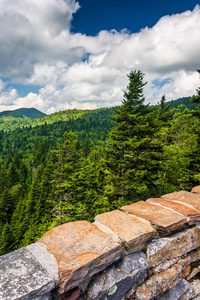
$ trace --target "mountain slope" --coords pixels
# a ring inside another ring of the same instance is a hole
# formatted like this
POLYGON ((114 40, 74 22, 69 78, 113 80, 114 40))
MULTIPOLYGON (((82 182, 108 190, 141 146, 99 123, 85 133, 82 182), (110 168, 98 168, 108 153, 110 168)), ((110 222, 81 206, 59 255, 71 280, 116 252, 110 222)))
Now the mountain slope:
POLYGON ((19 118, 24 118, 24 115, 21 113, 15 110, 16 111, 11 111, 10 110, 6 111, 0 112, 0 118, 6 117, 19 118))
POLYGON ((34 108, 20 108, 15 111, 17 111, 24 115, 25 116, 31 118, 40 118, 46 116, 46 114, 34 108))
POLYGON ((30 118, 40 118, 45 116, 47 115, 38 110, 34 108, 20 108, 12 111, 11 110, 0 112, 0 118, 6 116, 8 117, 9 116, 16 118, 23 118, 24 116, 30 118))

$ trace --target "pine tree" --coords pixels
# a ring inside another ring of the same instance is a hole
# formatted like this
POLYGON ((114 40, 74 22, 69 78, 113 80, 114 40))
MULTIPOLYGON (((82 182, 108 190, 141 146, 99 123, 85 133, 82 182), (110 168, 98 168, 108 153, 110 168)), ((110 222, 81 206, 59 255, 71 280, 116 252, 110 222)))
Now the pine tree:
POLYGON ((9 224, 7 222, 3 228, 2 233, 0 239, 1 240, 0 247, 0 255, 2 255, 14 250, 13 247, 13 233, 11 228, 9 224))
POLYGON ((54 151, 56 164, 56 168, 54 176, 54 180, 52 181, 55 191, 55 195, 56 201, 54 209, 55 215, 58 219, 58 222, 61 223, 69 221, 73 218, 74 211, 75 209, 73 201, 73 187, 74 181, 73 176, 78 167, 79 160, 79 156, 76 150, 76 144, 74 140, 73 141, 74 135, 71 131, 69 133, 65 132, 64 135, 64 142, 62 146, 61 146, 59 150, 54 151), (70 215, 66 215, 66 212, 70 212, 70 215))
POLYGON ((156 109, 144 104, 145 98, 143 94, 143 87, 147 84, 143 82, 144 74, 140 71, 133 71, 128 75, 129 81, 127 90, 124 94, 124 98, 122 102, 122 106, 116 111, 116 116, 112 117, 113 120, 117 122, 117 124, 111 132, 111 139, 107 148, 107 157, 106 164, 109 172, 108 183, 105 189, 105 193, 112 203, 112 208, 116 208, 125 203, 137 201, 150 195, 152 196, 158 192, 159 178, 159 171, 161 167, 160 159, 161 160, 162 147, 156 138, 156 134, 159 129, 159 124, 156 115, 156 109))
MULTIPOLYGON (((190 156, 191 162, 189 168, 191 173, 190 180, 193 185, 197 185, 200 184, 200 176, 199 172, 200 168, 200 87, 196 88, 197 94, 198 95, 191 97, 190 101, 191 100, 192 103, 194 103, 198 104, 196 110, 192 111, 194 117, 195 117, 194 127, 194 132, 196 136, 196 138, 197 146, 193 149, 193 153, 190 156)), ((200 69, 197 70, 200 76, 200 69)))
MULTIPOLYGON (((192 97, 191 98, 191 102, 194 103, 200 104, 200 87, 199 87, 195 90, 197 91, 197 95, 192 97)), ((200 76, 200 69, 197 70, 197 71, 199 74, 200 76)))
POLYGON ((160 120, 164 123, 165 123, 172 119, 174 112, 173 110, 170 110, 170 105, 172 104, 166 104, 166 102, 165 95, 163 95, 161 99, 161 101, 159 107, 159 118, 158 116, 159 120, 160 120))

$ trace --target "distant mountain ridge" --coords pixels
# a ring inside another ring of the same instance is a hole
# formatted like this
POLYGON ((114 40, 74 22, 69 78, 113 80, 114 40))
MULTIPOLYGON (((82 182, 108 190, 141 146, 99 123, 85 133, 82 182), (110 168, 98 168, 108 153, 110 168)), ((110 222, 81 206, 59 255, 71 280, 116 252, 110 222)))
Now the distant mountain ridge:
POLYGON ((34 108, 20 108, 12 111, 11 110, 0 112, 0 118, 6 116, 8 117, 9 116, 16 118, 21 118, 25 117, 32 118, 40 118, 46 116, 46 114, 34 108))

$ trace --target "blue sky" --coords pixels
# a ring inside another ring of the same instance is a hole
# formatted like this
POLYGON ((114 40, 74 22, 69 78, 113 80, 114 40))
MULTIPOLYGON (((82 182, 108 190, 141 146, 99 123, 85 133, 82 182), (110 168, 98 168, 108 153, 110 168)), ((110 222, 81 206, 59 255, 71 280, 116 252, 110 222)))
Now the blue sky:
POLYGON ((181 13, 187 10, 193 10, 196 4, 200 4, 200 2, 195 0, 170 0, 166 1, 158 0, 110 0, 78 0, 81 7, 73 17, 72 26, 72 31, 88 35, 95 35, 102 30, 110 30, 115 29, 119 31, 126 28, 131 32, 138 32, 141 28, 154 26, 162 16, 181 13))
POLYGON ((151 0, 114 0, 22 0, 0 0, 0 111, 25 107, 34 107, 48 114, 56 111, 75 108, 79 109, 104 107, 120 105, 127 85, 127 75, 131 70, 138 69, 145 73, 145 79, 148 83, 145 87, 144 92, 147 102, 158 103, 164 93, 168 101, 193 94, 199 85, 199 79, 196 69, 200 69, 200 1, 190 0, 171 0, 165 1, 151 0))

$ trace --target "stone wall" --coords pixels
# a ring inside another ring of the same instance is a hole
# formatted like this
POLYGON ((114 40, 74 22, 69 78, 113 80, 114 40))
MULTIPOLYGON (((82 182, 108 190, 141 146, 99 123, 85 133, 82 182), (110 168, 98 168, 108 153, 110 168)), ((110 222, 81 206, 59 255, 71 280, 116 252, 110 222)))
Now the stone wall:
POLYGON ((139 300, 161 299, 172 300, 200 299, 200 280, 198 276, 200 269, 200 222, 200 186, 194 188, 191 192, 181 191, 165 195, 160 198, 153 198, 122 207, 121 210, 116 210, 96 216, 94 223, 80 221, 64 224, 53 229, 35 243, 0 257, 0 300, 13 300, 24 299, 46 300, 50 299, 67 300, 116 300, 121 299, 126 300, 130 299, 139 300))

